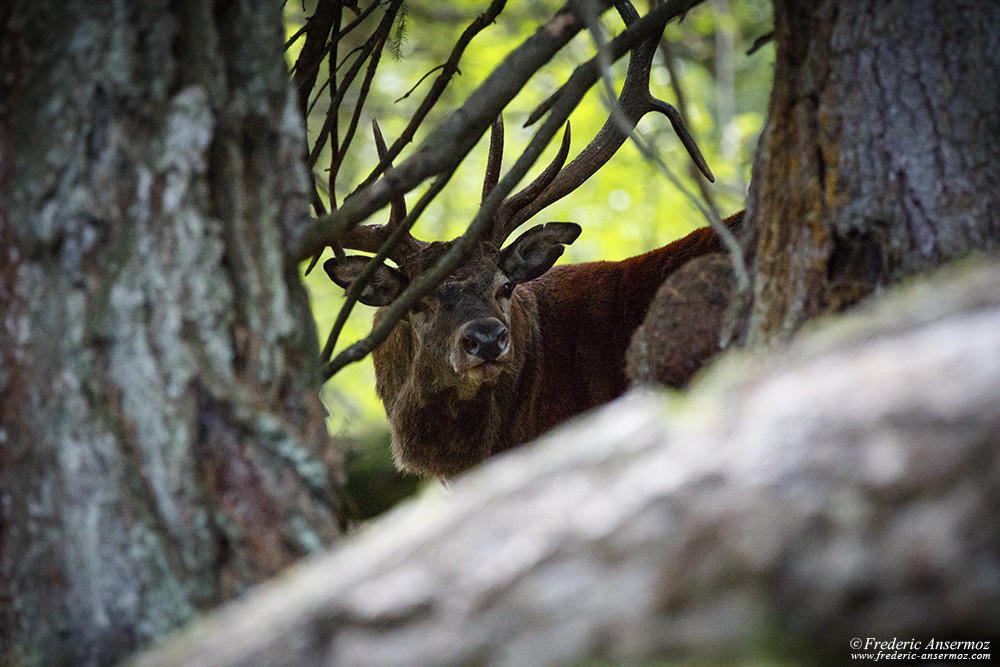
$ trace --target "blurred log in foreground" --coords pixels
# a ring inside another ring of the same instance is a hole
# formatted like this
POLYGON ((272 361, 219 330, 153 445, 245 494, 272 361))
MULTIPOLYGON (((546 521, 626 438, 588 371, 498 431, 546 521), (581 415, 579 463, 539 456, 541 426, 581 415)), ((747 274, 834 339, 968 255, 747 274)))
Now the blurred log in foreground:
POLYGON ((1000 264, 965 263, 876 300, 853 315, 827 320, 769 359, 731 355, 698 382, 683 400, 635 393, 457 481, 452 492, 426 495, 349 539, 339 548, 207 619, 137 661, 142 665, 360 664, 371 665, 490 664, 537 665, 596 659, 614 662, 665 659, 849 662, 851 638, 995 641, 1000 634, 1000 408, 1000 264))

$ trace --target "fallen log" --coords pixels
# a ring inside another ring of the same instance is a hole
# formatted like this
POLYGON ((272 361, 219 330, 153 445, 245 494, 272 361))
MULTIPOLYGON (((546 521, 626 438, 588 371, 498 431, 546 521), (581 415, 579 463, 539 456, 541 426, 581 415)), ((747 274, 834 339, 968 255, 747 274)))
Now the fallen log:
POLYGON ((1000 265, 973 260, 877 298, 852 314, 817 323, 781 351, 727 353, 684 394, 633 393, 457 480, 451 490, 427 493, 343 541, 337 550, 298 567, 135 660, 137 665, 217 665, 340 664, 388 665, 621 663, 657 660, 849 662, 861 642, 996 641, 1000 631, 1000 265))

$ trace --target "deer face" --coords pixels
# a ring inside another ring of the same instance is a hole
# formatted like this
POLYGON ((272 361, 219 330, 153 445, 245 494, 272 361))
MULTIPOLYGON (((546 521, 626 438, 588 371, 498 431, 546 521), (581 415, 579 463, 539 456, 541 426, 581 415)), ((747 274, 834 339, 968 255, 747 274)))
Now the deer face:
MULTIPOLYGON (((482 385, 494 385, 514 357, 520 343, 510 328, 515 286, 539 277, 553 265, 568 244, 573 242, 581 231, 578 225, 570 223, 549 223, 531 228, 501 252, 486 243, 438 287, 413 308, 401 326, 409 326, 415 345, 412 372, 429 373, 437 387, 458 387, 463 394, 476 391, 482 385)), ((380 265, 358 299, 368 305, 387 306, 416 276, 425 271, 450 247, 451 243, 434 243, 401 262, 398 268, 380 265)), ((328 261, 323 266, 332 281, 346 288, 358 278, 369 260, 365 257, 352 256, 328 261)))

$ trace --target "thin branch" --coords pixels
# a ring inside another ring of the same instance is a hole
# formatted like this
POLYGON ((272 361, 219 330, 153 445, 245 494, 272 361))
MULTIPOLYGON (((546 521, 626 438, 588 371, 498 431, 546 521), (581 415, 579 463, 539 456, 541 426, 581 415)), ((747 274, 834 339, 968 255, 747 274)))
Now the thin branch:
POLYGON ((340 3, 329 0, 318 2, 316 9, 298 34, 304 32, 306 38, 293 69, 293 77, 297 91, 299 110, 306 119, 308 100, 318 75, 319 67, 332 45, 336 45, 336 37, 328 43, 331 32, 337 33, 341 18, 341 10, 340 3))
MULTIPOLYGON (((309 106, 307 111, 304 115, 304 118, 308 119, 309 114, 311 114, 322 95, 333 83, 332 77, 328 77, 319 89, 309 106)), ((335 84, 330 90, 335 90, 335 84)))
MULTIPOLYGON (((571 192, 593 175, 629 139, 629 133, 621 131, 618 119, 609 117, 593 139, 557 176, 546 190, 507 223, 511 229, 571 192)), ((630 127, 635 125, 643 115, 652 111, 666 112, 694 162, 710 180, 714 179, 696 144, 676 117, 669 106, 653 99, 649 91, 650 68, 655 47, 655 41, 646 41, 634 46, 624 84, 618 99, 617 107, 629 122, 630 127)), ((639 21, 638 15, 630 3, 623 0, 615 3, 624 21, 629 27, 639 21)), ((647 24, 645 31, 651 40, 659 38, 667 21, 660 15, 655 22, 647 24)), ((651 12, 642 22, 657 16, 656 12, 651 12)), ((598 61, 607 58, 604 54, 598 53, 598 61)), ((561 89, 557 96, 564 94, 561 89)))
MULTIPOLYGON (((308 28, 308 22, 298 30, 286 41, 284 45, 283 50, 287 50, 297 41, 305 34, 308 28)), ((293 69, 294 71, 294 64, 293 69)))
MULTIPOLYGON (((332 130, 338 119, 339 106, 362 66, 375 47, 376 43, 381 42, 384 36, 380 40, 379 33, 384 26, 384 20, 361 48, 361 52, 348 71, 344 78, 336 89, 331 88, 331 102, 324 122, 310 152, 308 164, 310 168, 314 167, 322 150, 325 146, 327 141, 332 136, 332 130)), ((334 154, 339 150, 339 146, 333 146, 334 154)))
POLYGON ((336 152, 331 160, 331 178, 339 169, 352 141, 366 100, 379 63, 382 52, 387 40, 391 27, 403 4, 403 0, 396 0, 386 12, 388 20, 384 21, 386 32, 374 46, 366 73, 358 92, 354 110, 347 130, 341 142, 340 150, 336 152))
MULTIPOLYGON (((346 292, 345 301, 340 310, 324 347, 321 358, 322 362, 329 360, 349 316, 363 291, 376 271, 390 255, 397 244, 412 228, 417 219, 450 179, 454 171, 438 177, 429 189, 420 199, 410 213, 406 215, 392 231, 375 255, 370 260, 362 272, 346 292)), ((359 360, 369 353, 374 347, 368 348, 359 341, 345 350, 335 359, 324 367, 323 373, 324 381, 348 364, 359 360)))
POLYGON ((746 52, 747 57, 748 56, 752 55, 758 50, 770 42, 774 40, 775 33, 772 31, 757 38, 746 52))
MULTIPOLYGON (((389 32, 404 0, 393 0, 376 29, 363 46, 363 50, 338 88, 331 87, 331 101, 324 124, 308 157, 309 167, 313 168, 328 138, 332 137, 333 143, 328 179, 332 209, 337 210, 334 195, 335 183, 339 169, 352 141, 366 99, 376 72, 382 50, 389 32), (347 91, 356 77, 361 65, 370 54, 371 59, 361 86, 348 129, 342 141, 338 135, 339 110, 347 91)), ((321 249, 312 256, 306 271, 307 275, 314 268, 322 253, 321 249)), ((337 241, 331 243, 338 257, 344 254, 337 241)), ((336 72, 331 72, 332 79, 336 72)))
MULTIPOLYGON (((305 35, 305 40, 294 67, 293 72, 299 109, 303 119, 307 118, 311 106, 308 101, 310 95, 315 86, 319 66, 325 54, 331 51, 335 54, 337 45, 336 38, 329 44, 328 39, 331 33, 335 34, 339 31, 342 15, 340 3, 332 0, 326 0, 318 3, 313 14, 299 32, 305 35)), ((319 183, 314 174, 311 174, 311 204, 315 213, 321 216, 328 212, 319 193, 319 183)), ((332 71, 323 87, 335 79, 332 71)), ((304 151, 308 159, 308 145, 304 145, 304 151)), ((335 202, 331 197, 331 203, 335 208, 335 202)))
MULTIPOLYGON (((397 99, 393 102, 398 103, 408 98, 420 85, 424 81, 436 71, 443 69, 446 65, 442 64, 433 68, 425 74, 402 96, 397 99)), ((460 75, 460 71, 456 70, 460 75)))
POLYGON ((641 152, 657 166, 662 174, 690 201, 708 221, 710 225, 723 242, 730 255, 739 293, 745 293, 749 288, 749 280, 742 247, 731 231, 723 224, 716 211, 710 210, 703 205, 701 200, 687 189, 664 160, 655 146, 637 135, 633 134, 632 139, 641 152))
MULTIPOLYGON (((659 48, 669 75, 672 88, 677 102, 676 109, 685 123, 689 122, 687 99, 671 45, 666 39, 661 38, 659 42, 659 48)), ((700 191, 704 201, 716 220, 721 219, 721 215, 713 194, 707 185, 700 179, 694 178, 696 184, 700 191)))
MULTIPOLYGON (((730 255, 737 284, 737 299, 743 298, 749 288, 749 280, 744 253, 742 247, 733 234, 721 221, 721 216, 713 195, 707 185, 699 179, 694 178, 709 209, 708 221, 723 241, 730 255)), ((672 48, 665 39, 660 39, 660 49, 671 80, 671 86, 676 96, 678 111, 685 120, 687 116, 687 103, 682 81, 677 68, 672 48)), ((657 155, 658 165, 663 160, 657 155)), ((668 180, 672 176, 667 174, 668 180)))
MULTIPOLYGON (((384 44, 402 0, 394 0, 386 11, 379 25, 361 48, 361 52, 338 87, 335 94, 332 98, 326 119, 309 155, 309 166, 314 166, 337 120, 340 106, 348 90, 353 83, 363 64, 371 57, 377 66, 378 57, 384 44)), ((349 140, 346 136, 344 142, 334 141, 340 145, 334 147, 334 158, 339 164, 338 154, 346 150, 349 140)), ((369 84, 374 74, 374 69, 370 62, 365 81, 369 84)), ((331 165, 332 176, 335 176, 336 169, 331 165)), ((355 109, 355 116, 360 115, 360 109, 355 109)))
MULTIPOLYGON (((329 102, 326 122, 329 122, 331 142, 331 162, 340 149, 340 134, 339 103, 338 92, 342 84, 337 84, 337 78, 340 74, 339 67, 333 68, 339 49, 339 43, 331 43, 331 48, 327 61, 330 84, 328 88, 329 102), (331 119, 332 110, 336 110, 333 114, 331 119)), ((327 190, 331 204, 331 209, 336 210, 337 206, 336 193, 336 182, 337 174, 335 170, 328 170, 326 182, 327 190)), ((321 256, 317 255, 310 264, 308 270, 312 269, 321 256)), ((314 178, 318 181, 318 176, 311 162, 310 171, 314 178)), ((341 247, 339 241, 331 244, 335 252, 341 247)), ((321 139, 316 139, 318 145, 321 139)))
MULTIPOLYGON (((331 53, 331 47, 335 46, 342 39, 365 20, 378 6, 385 4, 386 0, 373 0, 373 2, 346 27, 339 31, 330 41, 322 52, 319 58, 314 62, 310 63, 310 69, 306 71, 306 76, 315 76, 325 57, 331 53)), ((340 2, 334 1, 333 4, 338 5, 340 2)), ((297 74, 301 68, 297 68, 296 70, 297 74)))

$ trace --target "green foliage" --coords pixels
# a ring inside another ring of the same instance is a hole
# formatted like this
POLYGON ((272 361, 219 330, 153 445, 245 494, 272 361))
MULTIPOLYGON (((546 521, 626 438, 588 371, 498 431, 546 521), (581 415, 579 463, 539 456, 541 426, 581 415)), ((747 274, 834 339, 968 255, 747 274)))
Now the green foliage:
POLYGON ((402 57, 402 50, 403 44, 406 38, 407 14, 407 5, 404 1, 395 23, 393 31, 389 38, 387 45, 388 49, 394 60, 400 60, 402 57))
POLYGON ((382 513, 403 499, 415 493, 422 483, 419 477, 397 473, 391 456, 388 432, 384 430, 374 430, 354 437, 342 438, 340 443, 344 446, 346 458, 347 495, 349 499, 349 509, 354 520, 363 521, 382 513))
MULTIPOLYGON (((723 216, 741 209, 770 88, 773 52, 769 45, 750 56, 744 54, 755 39, 771 30, 770 3, 765 0, 712 0, 692 9, 681 23, 673 22, 666 31, 686 100, 690 128, 718 179, 710 189, 723 216)), ((575 221, 585 228, 582 237, 569 248, 562 261, 620 259, 653 249, 708 223, 691 203, 630 144, 626 144, 610 162, 573 194, 543 211, 534 222, 549 220, 575 221)), ((376 116, 389 144, 401 133, 429 87, 432 76, 409 93, 422 76, 445 61, 463 29, 489 4, 485 0, 442 3, 412 0, 406 3, 405 27, 400 17, 390 37, 399 59, 381 59, 356 137, 337 175, 334 197, 339 203, 378 163, 367 120, 376 116)), ((510 3, 497 21, 474 39, 460 63, 461 74, 455 77, 400 161, 444 115, 460 105, 504 57, 549 18, 562 2, 510 3)), ((416 224, 414 235, 426 239, 450 239, 462 233, 478 207, 489 140, 484 136, 445 189, 416 224)), ((534 129, 520 127, 529 113, 595 51, 589 34, 581 34, 528 83, 506 110, 506 167, 532 137, 534 129)), ((324 392, 334 431, 366 431, 385 421, 374 392, 374 377, 370 359, 344 369, 329 382, 324 392)), ((690 161, 664 117, 648 115, 637 129, 654 143, 674 172, 696 193, 690 161)), ((305 278, 322 340, 326 337, 342 301, 343 293, 318 269, 305 278)), ((596 86, 572 116, 573 157, 607 119, 607 111, 596 86)), ((365 335, 371 325, 371 308, 358 306, 338 344, 341 348, 365 335)), ((351 48, 360 45, 381 18, 376 10, 354 36, 348 35, 337 54, 345 69, 352 61, 351 48)), ((654 64, 651 87, 654 94, 677 105, 666 67, 654 64)), ((286 20, 289 37, 301 28, 312 7, 286 3, 286 20)), ((309 122, 310 146, 327 112, 329 93, 320 92, 309 122)), ((317 178, 325 181, 331 156, 328 147, 317 162, 317 178)), ((349 92, 340 115, 341 133, 348 124, 353 103, 349 92)), ((603 19, 610 34, 621 31, 621 22, 612 10, 603 19)), ((533 177, 556 152, 553 144, 528 178, 533 177)), ((294 62, 301 40, 289 48, 289 63, 294 62)), ((624 76, 625 60, 615 66, 617 82, 624 76)), ((356 17, 345 10, 345 24, 356 17)), ((408 199, 413 202, 423 191, 416 191, 408 199)), ((647 9, 637 2, 641 14, 647 9)))

